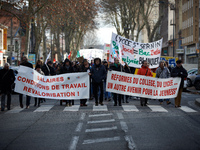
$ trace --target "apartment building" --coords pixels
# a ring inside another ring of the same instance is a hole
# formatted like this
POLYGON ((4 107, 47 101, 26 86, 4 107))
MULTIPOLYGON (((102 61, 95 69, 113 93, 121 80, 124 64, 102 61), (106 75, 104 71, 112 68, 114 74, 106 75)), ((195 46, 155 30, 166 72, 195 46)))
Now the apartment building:
POLYGON ((176 29, 175 33, 176 41, 176 54, 179 58, 180 59, 184 60, 184 63, 191 64, 196 64, 198 63, 198 59, 199 39, 199 27, 200 29, 199 20, 199 12, 200 5, 199 7, 200 1, 199 3, 200 0, 176 0, 175 6, 176 4, 175 17, 176 29))

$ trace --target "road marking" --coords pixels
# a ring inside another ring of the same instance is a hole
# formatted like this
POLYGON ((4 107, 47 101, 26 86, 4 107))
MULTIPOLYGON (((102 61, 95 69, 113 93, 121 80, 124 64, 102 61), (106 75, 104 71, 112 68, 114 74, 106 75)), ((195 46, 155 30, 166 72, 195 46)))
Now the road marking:
POLYGON ((113 122, 115 121, 115 119, 111 119, 109 120, 105 120, 93 121, 88 121, 88 124, 100 123, 113 122))
POLYGON ((101 114, 89 115, 89 117, 96 117, 107 116, 114 115, 111 113, 107 114, 101 114))
POLYGON ((93 111, 108 111, 107 106, 108 105, 98 106, 93 105, 93 111))
POLYGON ((80 105, 74 105, 70 107, 64 107, 66 108, 62 111, 78 111, 80 107, 80 105))
POLYGON ((117 113, 118 119, 120 119, 120 120, 125 118, 123 117, 122 113, 117 113))
POLYGON ((5 114, 14 113, 18 113, 25 109, 26 108, 20 108, 22 107, 18 106, 14 108, 5 113, 5 114))
POLYGON ((128 132, 128 127, 126 123, 127 122, 121 121, 120 122, 121 127, 124 132, 128 132))
POLYGON ((71 143, 70 144, 69 150, 76 150, 76 148, 79 138, 79 136, 74 136, 72 139, 71 143))
POLYGON ((118 141, 120 140, 120 137, 118 136, 111 138, 104 138, 94 139, 84 140, 83 144, 91 144, 96 143, 105 142, 118 141))
POLYGON ((198 112, 196 110, 192 109, 187 106, 181 106, 179 109, 183 110, 185 112, 198 112))
POLYGON ((133 111, 138 112, 139 111, 135 105, 122 105, 122 106, 125 112, 126 111, 128 112, 133 111))
POLYGON ((41 105, 41 106, 37 108, 34 112, 45 112, 49 111, 53 106, 54 108, 54 105, 41 105))
POLYGON ((128 148, 131 150, 136 150, 137 149, 136 146, 135 142, 133 140, 132 136, 128 135, 127 135, 125 136, 124 136, 126 141, 128 142, 128 148))
POLYGON ((85 132, 94 132, 103 131, 116 130, 117 128, 115 125, 114 127, 100 128, 88 129, 87 128, 85 132))
POLYGON ((153 105, 146 105, 154 112, 169 112, 161 106, 153 105))
POLYGON ((79 123, 77 126, 75 131, 78 132, 80 132, 82 128, 83 124, 84 123, 79 123))
POLYGON ((80 119, 80 120, 84 120, 86 115, 85 113, 82 113, 80 119))

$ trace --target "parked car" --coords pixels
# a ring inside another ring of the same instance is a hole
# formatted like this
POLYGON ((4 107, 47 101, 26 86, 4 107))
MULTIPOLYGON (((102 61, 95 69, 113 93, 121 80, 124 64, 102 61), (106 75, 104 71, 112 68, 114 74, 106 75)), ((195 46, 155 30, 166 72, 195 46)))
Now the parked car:
POLYGON ((198 75, 197 75, 195 79, 194 84, 196 90, 200 90, 200 74, 198 75))
POLYGON ((187 82, 187 86, 190 87, 194 85, 194 82, 196 77, 198 73, 198 68, 192 68, 194 69, 190 69, 188 72, 187 82))

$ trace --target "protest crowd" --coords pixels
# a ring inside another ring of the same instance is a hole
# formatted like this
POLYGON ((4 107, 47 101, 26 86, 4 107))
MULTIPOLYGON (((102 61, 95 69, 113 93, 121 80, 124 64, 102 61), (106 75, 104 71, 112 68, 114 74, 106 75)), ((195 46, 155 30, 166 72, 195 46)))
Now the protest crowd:
MULTIPOLYGON (((147 61, 143 59, 141 68, 136 71, 136 68, 130 67, 125 63, 125 65, 120 64, 118 57, 114 59, 114 63, 108 62, 104 59, 102 62, 100 58, 96 58, 89 63, 88 59, 83 59, 82 63, 78 61, 70 61, 69 59, 65 59, 63 63, 54 63, 50 60, 43 64, 41 60, 38 60, 34 68, 32 64, 28 62, 27 57, 23 56, 22 61, 20 65, 28 67, 34 69, 39 73, 46 76, 53 76, 71 73, 86 72, 88 73, 90 81, 90 96, 89 101, 95 99, 95 106, 104 105, 103 101, 109 101, 114 100, 114 106, 120 106, 124 103, 129 103, 131 96, 127 95, 124 95, 116 93, 111 93, 106 91, 106 81, 108 71, 114 71, 123 72, 131 74, 135 74, 143 76, 147 76, 152 77, 154 72, 156 74, 156 78, 162 78, 179 77, 181 78, 181 82, 177 97, 175 99, 175 107, 181 107, 181 94, 183 90, 184 78, 188 77, 187 76, 187 71, 183 68, 181 60, 176 61, 176 67, 172 68, 168 66, 168 62, 162 61, 159 62, 159 67, 155 69, 150 69, 147 61)), ((9 63, 5 63, 4 67, 0 72, 0 81, 1 103, 1 111, 5 111, 5 99, 7 95, 7 109, 10 110, 11 102, 12 86, 15 80, 15 78, 13 70, 9 68, 9 63)), ((148 100, 153 97, 146 98, 140 97, 132 97, 135 99, 140 99, 140 106, 148 106, 148 100)), ((60 105, 65 104, 70 107, 75 104, 73 99, 69 100, 64 100, 60 99, 60 105)), ((40 107, 40 103, 46 102, 44 98, 40 98, 34 97, 35 102, 34 106, 40 107)), ((23 95, 19 93, 19 104, 22 109, 24 107, 23 100, 23 95)), ((31 97, 26 95, 26 109, 30 108, 30 103, 31 97)), ((159 99, 159 103, 162 105, 165 100, 167 104, 171 104, 170 99, 159 99)), ((86 106, 87 99, 80 99, 80 106, 86 106)))

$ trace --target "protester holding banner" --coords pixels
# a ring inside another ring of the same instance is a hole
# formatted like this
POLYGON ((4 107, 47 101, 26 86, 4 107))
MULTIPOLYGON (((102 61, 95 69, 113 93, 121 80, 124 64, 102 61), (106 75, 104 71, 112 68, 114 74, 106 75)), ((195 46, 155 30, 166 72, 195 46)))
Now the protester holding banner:
MULTIPOLYGON (((140 75, 148 76, 152 77, 153 75, 150 68, 148 68, 148 63, 145 59, 143 62, 142 60, 142 67, 138 70, 137 74, 140 75)), ((140 100, 141 106, 146 106, 147 104, 147 100, 149 99, 145 98, 142 98, 141 96, 140 100)))
POLYGON ((9 69, 10 66, 9 63, 5 63, 4 67, 1 71, 0 69, 0 94, 2 94, 1 97, 1 111, 4 111, 5 107, 5 97, 7 94, 7 109, 10 110, 11 100, 11 94, 12 90, 11 86, 14 82, 15 81, 15 77, 14 73, 12 69, 9 69))
MULTIPOLYGON (((156 71, 156 77, 159 78, 170 78, 170 72, 166 66, 165 68, 165 61, 160 61, 159 66, 156 71)), ((169 106, 169 104, 170 104, 172 103, 168 100, 170 99, 165 99, 165 100, 169 106)), ((160 99, 160 104, 163 104, 163 99, 160 99)))
POLYGON ((42 70, 46 76, 51 76, 56 75, 55 68, 54 70, 52 61, 47 61, 47 64, 45 64, 42 66, 42 70))
MULTIPOLYGON (((81 71, 79 72, 86 72, 90 73, 90 67, 87 59, 84 59, 81 65, 79 70, 81 71)), ((80 102, 80 106, 87 106, 86 101, 87 103, 87 99, 81 99, 80 102)))
MULTIPOLYGON (((114 64, 111 64, 110 66, 110 70, 119 71, 120 72, 124 72, 124 70, 123 66, 119 63, 119 59, 118 58, 114 58, 114 64)), ((122 95, 121 94, 113 93, 114 105, 115 106, 117 106, 117 102, 118 100, 118 105, 121 106, 121 101, 122 95)))
MULTIPOLYGON (((60 74, 73 73, 74 71, 74 69, 73 69, 71 61, 67 58, 66 58, 64 62, 64 64, 60 71, 60 74)), ((68 106, 72 106, 72 102, 73 103, 75 102, 71 100, 66 100, 66 105, 68 106)))
POLYGON ((91 73, 88 73, 91 75, 92 79, 93 87, 95 100, 95 104, 97 107, 99 102, 100 105, 103 105, 103 81, 106 77, 106 72, 105 68, 101 63, 101 59, 99 58, 95 58, 94 61, 94 65, 92 66, 91 73), (98 102, 98 92, 99 90, 98 90, 100 88, 100 99, 98 102))
POLYGON ((187 78, 188 74, 186 70, 185 69, 184 67, 183 69, 182 62, 181 60, 177 60, 176 62, 176 66, 173 70, 172 68, 171 76, 174 77, 179 77, 181 78, 181 82, 177 97, 175 99, 175 105, 176 109, 177 107, 181 107, 181 95, 183 90, 184 82, 184 78, 187 78))
MULTIPOLYGON (((22 63, 19 65, 23 66, 28 67, 33 69, 33 65, 32 64, 28 62, 28 60, 26 56, 23 56, 22 59, 22 63)), ((31 97, 26 95, 26 109, 28 109, 30 104, 31 97)), ((21 94, 19 94, 20 107, 23 108, 23 95, 21 94)))
POLYGON ((108 62, 105 60, 104 59, 103 64, 106 70, 106 77, 104 81, 104 94, 105 100, 111 101, 109 100, 111 100, 111 93, 106 91, 106 83, 107 73, 109 68, 108 67, 108 62))

